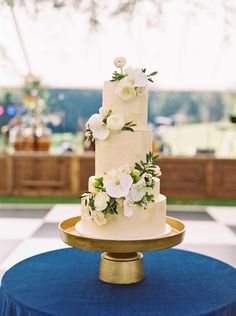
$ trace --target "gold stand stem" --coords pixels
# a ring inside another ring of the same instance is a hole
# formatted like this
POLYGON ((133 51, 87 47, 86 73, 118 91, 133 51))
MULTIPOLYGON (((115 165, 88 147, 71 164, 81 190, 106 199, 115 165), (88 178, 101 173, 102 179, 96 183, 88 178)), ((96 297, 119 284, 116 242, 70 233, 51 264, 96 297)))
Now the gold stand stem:
POLYGON ((126 253, 110 253, 104 252, 101 256, 99 278, 103 281, 108 283, 121 284, 127 284, 136 283, 142 281, 144 278, 143 254, 138 252, 126 253))

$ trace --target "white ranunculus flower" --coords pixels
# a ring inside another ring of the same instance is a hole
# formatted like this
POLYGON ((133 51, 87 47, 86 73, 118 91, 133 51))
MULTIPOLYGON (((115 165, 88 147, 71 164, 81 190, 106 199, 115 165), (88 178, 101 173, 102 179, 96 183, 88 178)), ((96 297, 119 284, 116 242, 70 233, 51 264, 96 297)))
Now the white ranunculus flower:
POLYGON ((147 86, 149 82, 147 77, 145 73, 140 69, 139 68, 135 68, 127 77, 127 79, 130 83, 131 81, 135 87, 143 87, 147 86))
POLYGON ((131 217, 133 214, 133 210, 134 204, 132 200, 131 200, 129 196, 124 200, 124 215, 127 217, 131 217))
POLYGON ((116 87, 115 92, 123 101, 127 101, 127 102, 131 100, 136 96, 136 92, 134 87, 130 86, 129 85, 125 86, 120 82, 120 84, 116 87))
POLYGON ((107 120, 107 127, 112 130, 120 130, 124 127, 125 123, 125 121, 123 117, 121 115, 117 114, 113 114, 109 116, 107 120))
POLYGON ((103 211, 107 206, 110 199, 106 192, 98 192, 94 197, 94 204, 96 211, 103 211))
POLYGON ((103 117, 99 114, 94 114, 89 118, 88 123, 87 121, 89 127, 93 134, 93 137, 100 140, 104 140, 108 137, 110 132, 106 125, 103 121, 103 117))
POLYGON ((160 167, 156 165, 155 168, 156 169, 153 169, 155 173, 156 176, 158 177, 162 175, 162 173, 160 167))
POLYGON ((131 173, 131 169, 129 164, 124 164, 122 165, 118 168, 119 173, 120 172, 121 173, 130 174, 131 173))
POLYGON ((122 56, 121 56, 114 58, 113 62, 116 67, 119 68, 123 68, 125 66, 126 62, 126 58, 122 56))
POLYGON ((96 224, 101 225, 103 225, 107 223, 107 220, 104 215, 101 211, 93 211, 92 213, 92 217, 96 224))
POLYGON ((145 87, 137 87, 136 90, 137 95, 139 96, 143 95, 146 89, 145 87))
POLYGON ((95 182, 96 177, 94 176, 90 176, 89 179, 88 184, 88 188, 89 192, 93 193, 97 193, 99 191, 95 188, 95 184, 96 180, 95 182))
POLYGON ((101 117, 104 117, 108 115, 109 111, 109 109, 103 106, 99 108, 99 114, 103 116, 101 117))
POLYGON ((131 186, 133 182, 132 177, 128 174, 121 173, 113 169, 104 176, 103 180, 104 186, 108 195, 115 198, 119 198, 127 196, 129 192, 131 186))
POLYGON ((142 177, 138 182, 132 185, 130 191, 129 195, 132 200, 136 202, 140 201, 143 198, 147 191, 146 187, 146 183, 144 179, 142 177))

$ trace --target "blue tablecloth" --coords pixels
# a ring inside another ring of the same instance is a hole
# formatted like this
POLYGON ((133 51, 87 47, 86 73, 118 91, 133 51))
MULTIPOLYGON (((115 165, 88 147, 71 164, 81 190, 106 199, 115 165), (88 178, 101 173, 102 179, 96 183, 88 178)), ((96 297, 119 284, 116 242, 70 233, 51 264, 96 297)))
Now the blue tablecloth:
POLYGON ((193 315, 236 316, 236 270, 230 266, 212 258, 189 252, 174 249, 145 253, 145 278, 143 282, 131 285, 116 285, 104 283, 98 280, 99 258, 101 254, 70 248, 40 254, 25 260, 11 268, 3 277, 0 292, 0 316, 29 316, 42 315, 85 316, 116 315, 123 316, 140 315, 189 316, 193 315))

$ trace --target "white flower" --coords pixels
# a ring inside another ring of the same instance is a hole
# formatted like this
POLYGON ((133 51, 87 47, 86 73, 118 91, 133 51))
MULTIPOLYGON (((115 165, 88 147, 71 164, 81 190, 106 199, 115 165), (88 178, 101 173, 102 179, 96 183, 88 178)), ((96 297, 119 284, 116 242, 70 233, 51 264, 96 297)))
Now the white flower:
POLYGON ((124 164, 122 165, 118 168, 119 173, 120 172, 121 173, 130 174, 131 173, 131 169, 129 164, 124 164))
POLYGON ((116 198, 116 203, 118 208, 122 208, 124 204, 124 199, 122 198, 118 198, 117 200, 116 198))
POLYGON ((125 77, 119 81, 119 85, 125 87, 130 87, 134 88, 135 86, 134 87, 134 82, 132 78, 128 76, 125 77))
POLYGON ((101 211, 93 211, 92 213, 92 217, 96 224, 101 225, 103 225, 107 223, 107 220, 104 215, 101 211))
POLYGON ((107 127, 112 130, 120 130, 124 127, 125 123, 125 121, 123 117, 121 115, 117 114, 112 114, 112 115, 108 117, 107 122, 107 127))
POLYGON ((116 67, 119 68, 123 68, 125 66, 126 62, 126 58, 122 56, 121 56, 114 58, 113 62, 116 67))
POLYGON ((132 67, 128 67, 124 69, 124 72, 127 76, 128 75, 133 72, 133 68, 132 67))
POLYGON ((94 114, 89 118, 88 123, 88 125, 93 134, 93 137, 100 140, 105 140, 108 136, 110 132, 106 125, 103 121, 103 117, 99 114, 94 114))
POLYGON ((124 101, 129 101, 133 99, 136 95, 136 92, 134 87, 130 86, 124 86, 120 81, 120 83, 115 90, 115 93, 124 101))
MULTIPOLYGON (((89 222, 92 221, 91 211, 90 210, 87 204, 83 209, 83 213, 86 220, 87 221, 89 222)), ((88 199, 87 202, 88 204, 88 199)))
POLYGON ((144 196, 145 195, 147 190, 146 189, 146 183, 144 179, 142 177, 138 182, 132 185, 130 191, 129 195, 132 200, 136 202, 141 201, 144 196))
POLYGON ((107 116, 109 112, 109 109, 103 106, 99 108, 99 114, 103 117, 107 116))
POLYGON ((95 195, 94 200, 94 204, 96 211, 103 211, 107 206, 110 199, 106 192, 99 192, 95 195))
POLYGON ((88 138, 92 135, 91 131, 89 130, 85 132, 85 137, 88 138))
POLYGON ((88 188, 89 192, 93 193, 97 193, 98 191, 95 187, 96 177, 94 176, 90 176, 89 179, 88 184, 88 188))
POLYGON ((151 185, 153 180, 152 177, 153 176, 149 173, 144 173, 142 176, 142 178, 146 181, 144 182, 148 185, 151 185))
POLYGON ((145 87, 137 87, 136 90, 137 95, 139 96, 143 95, 146 89, 145 87))
POLYGON ((147 86, 149 82, 147 77, 144 72, 140 69, 139 68, 135 68, 127 77, 127 80, 132 83, 135 87, 143 87, 147 86))
POLYGON ((104 186, 108 195, 115 198, 119 198, 127 196, 129 192, 129 190, 133 182, 132 178, 131 176, 127 174, 121 173, 113 169, 113 170, 109 172, 105 175, 103 180, 104 186))
POLYGON ((158 177, 162 175, 160 167, 156 165, 155 168, 156 169, 151 169, 155 172, 155 176, 158 177))
POLYGON ((129 196, 124 200, 124 215, 127 217, 131 217, 133 214, 133 210, 134 204, 132 200, 131 200, 129 196))

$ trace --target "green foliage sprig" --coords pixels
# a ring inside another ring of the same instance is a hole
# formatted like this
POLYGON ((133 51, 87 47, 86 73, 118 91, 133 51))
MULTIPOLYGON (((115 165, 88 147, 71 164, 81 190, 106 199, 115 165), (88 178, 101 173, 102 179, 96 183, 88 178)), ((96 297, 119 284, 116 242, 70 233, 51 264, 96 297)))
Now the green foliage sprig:
POLYGON ((120 73, 116 71, 114 71, 112 75, 112 79, 110 80, 111 82, 118 81, 119 81, 126 77, 127 75, 123 73, 123 71, 120 73))
POLYGON ((131 121, 126 123, 125 122, 124 128, 123 126, 122 131, 129 131, 134 132, 133 126, 134 128, 137 124, 131 121))
MULTIPOLYGON (((154 76, 159 72, 155 71, 153 72, 148 75, 147 76, 148 80, 153 83, 154 82, 152 78, 150 78, 154 76)), ((141 70, 144 71, 142 72, 146 73, 146 68, 145 68, 141 70)))
POLYGON ((141 160, 140 163, 135 163, 135 169, 137 169, 140 173, 140 175, 142 175, 147 172, 153 176, 155 176, 155 170, 154 172, 155 166, 155 164, 159 161, 158 158, 159 157, 158 155, 154 156, 153 154, 154 153, 150 151, 150 152, 146 154, 146 160, 145 162, 141 160))
POLYGON ((150 193, 146 192, 142 199, 139 201, 134 202, 134 204, 135 204, 139 206, 144 207, 146 209, 149 203, 156 201, 154 199, 154 195, 152 194, 148 194, 150 193))
POLYGON ((117 209, 117 205, 116 200, 115 198, 110 197, 110 202, 109 200, 108 205, 106 209, 102 211, 104 214, 105 215, 109 214, 114 215, 114 214, 118 215, 117 209))

